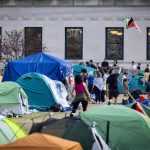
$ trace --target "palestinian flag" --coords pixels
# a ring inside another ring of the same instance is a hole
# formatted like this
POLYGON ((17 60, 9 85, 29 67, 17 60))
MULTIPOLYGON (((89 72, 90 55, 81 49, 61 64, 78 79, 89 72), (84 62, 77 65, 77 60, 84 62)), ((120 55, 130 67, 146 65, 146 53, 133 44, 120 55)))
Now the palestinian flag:
POLYGON ((140 102, 139 104, 138 102, 134 104, 131 108, 132 108, 141 113, 147 116, 146 112, 145 111, 140 104, 140 102))
POLYGON ((130 28, 133 27, 137 28, 137 24, 136 23, 133 19, 134 18, 130 18, 127 25, 129 29, 130 28))
POLYGON ((132 17, 130 19, 128 18, 124 20, 124 21, 126 25, 127 29, 130 28, 134 27, 140 31, 141 32, 140 28, 139 27, 132 17))

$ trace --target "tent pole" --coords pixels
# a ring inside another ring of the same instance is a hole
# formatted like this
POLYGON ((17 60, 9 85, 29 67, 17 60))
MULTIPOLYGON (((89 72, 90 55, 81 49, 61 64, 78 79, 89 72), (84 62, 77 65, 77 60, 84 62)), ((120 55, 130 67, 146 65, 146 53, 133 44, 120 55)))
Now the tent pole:
POLYGON ((107 122, 106 133, 106 144, 109 145, 109 133, 110 125, 110 121, 107 122))

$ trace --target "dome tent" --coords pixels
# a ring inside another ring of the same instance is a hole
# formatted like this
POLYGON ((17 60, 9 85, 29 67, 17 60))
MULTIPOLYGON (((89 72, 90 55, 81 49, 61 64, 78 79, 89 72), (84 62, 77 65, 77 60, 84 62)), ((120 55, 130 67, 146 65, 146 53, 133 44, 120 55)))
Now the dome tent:
POLYGON ((34 124, 33 125, 31 129, 30 133, 39 132, 45 133, 52 134, 56 136, 62 137, 66 139, 75 141, 79 142, 82 146, 84 150, 91 150, 93 145, 94 139, 91 132, 90 128, 94 121, 97 125, 96 124, 96 128, 99 134, 112 150, 149 150, 150 144, 150 122, 149 118, 139 112, 138 112, 128 107, 116 105, 118 106, 110 105, 105 105, 87 111, 80 114, 80 118, 76 118, 66 117, 62 119, 55 119, 51 118, 45 122, 34 124))
POLYGON ((65 92, 64 91, 58 92, 55 82, 44 75, 43 74, 32 72, 34 73, 28 73, 20 77, 16 82, 23 88, 26 93, 27 94, 30 108, 35 109, 33 108, 40 110, 45 110, 50 109, 53 105, 57 104, 61 104, 64 107, 69 107, 68 103, 65 98, 63 98, 60 96, 61 92, 65 92))
POLYGON ((38 123, 33 123, 30 131, 29 134, 40 132, 41 133, 51 134, 52 135, 70 140, 76 141, 79 142, 84 150, 110 150, 108 146, 104 140, 103 140, 101 136, 97 131, 95 127, 97 125, 93 122, 90 126, 86 124, 78 117, 65 117, 61 119, 51 118, 50 118, 45 121, 38 123))
POLYGON ((24 91, 18 83, 14 82, 1 82, 0 85, 0 112, 3 112, 5 110, 9 112, 11 112, 17 114, 24 114, 28 112, 28 98, 24 91))
POLYGON ((82 150, 82 148, 80 144, 79 143, 67 140, 52 136, 44 134, 35 133, 16 141, 9 144, 4 145, 0 145, 0 149, 3 150, 27 150, 45 150, 82 150))
POLYGON ((26 136, 27 135, 26 131, 22 129, 19 125, 10 119, 6 117, 0 115, 0 144, 3 144, 10 143, 21 138, 26 136))
POLYGON ((43 74, 50 78, 54 80, 59 80, 61 81, 65 79, 65 77, 71 74, 71 64, 65 60, 57 58, 53 56, 48 55, 41 52, 40 52, 33 55, 25 57, 25 58, 8 62, 7 66, 6 67, 2 81, 15 81, 21 76, 27 73, 31 72, 35 72, 43 74))
POLYGON ((139 89, 143 92, 147 91, 146 90, 146 87, 144 86, 142 81, 143 75, 137 75, 139 74, 136 75, 130 80, 129 85, 129 90, 131 91, 132 90, 139 89))
POLYGON ((74 65, 72 66, 73 70, 73 74, 76 75, 80 74, 82 70, 82 69, 86 69, 87 70, 87 74, 90 72, 94 72, 96 69, 83 65, 75 64, 77 65, 74 65))
POLYGON ((108 105, 104 105, 104 106, 93 109, 83 113, 81 113, 81 119, 88 124, 92 124, 90 123, 94 121, 98 124, 97 128, 98 132, 102 135, 103 139, 107 139, 108 140, 108 144, 112 150, 120 149, 123 150, 142 150, 140 149, 148 150, 150 146, 150 122, 149 118, 142 114, 138 112, 127 107, 122 106, 108 105), (109 128, 109 133, 108 131, 109 128))

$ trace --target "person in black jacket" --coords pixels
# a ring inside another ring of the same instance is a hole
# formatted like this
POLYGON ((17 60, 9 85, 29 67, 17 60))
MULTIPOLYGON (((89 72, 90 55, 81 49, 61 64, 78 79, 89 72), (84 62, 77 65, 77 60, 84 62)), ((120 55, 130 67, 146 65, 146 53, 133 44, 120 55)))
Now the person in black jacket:
POLYGON ((119 94, 117 83, 117 79, 120 73, 121 73, 121 69, 120 67, 118 73, 115 73, 113 68, 111 68, 109 72, 110 75, 107 79, 106 84, 107 82, 107 87, 109 95, 109 102, 110 104, 110 100, 113 98, 115 98, 114 103, 116 106, 117 102, 117 98, 119 94))

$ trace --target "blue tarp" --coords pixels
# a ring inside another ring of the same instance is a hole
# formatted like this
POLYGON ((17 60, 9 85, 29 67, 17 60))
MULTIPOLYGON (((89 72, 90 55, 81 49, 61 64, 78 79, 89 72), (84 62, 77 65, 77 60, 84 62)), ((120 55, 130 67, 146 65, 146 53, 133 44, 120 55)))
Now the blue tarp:
POLYGON ((31 72, 35 72, 43 74, 54 80, 58 80, 62 81, 65 77, 71 74, 71 64, 68 62, 64 60, 48 55, 41 52, 30 56, 26 57, 22 59, 8 62, 7 66, 6 67, 2 81, 15 81, 21 76, 27 73, 31 72))

